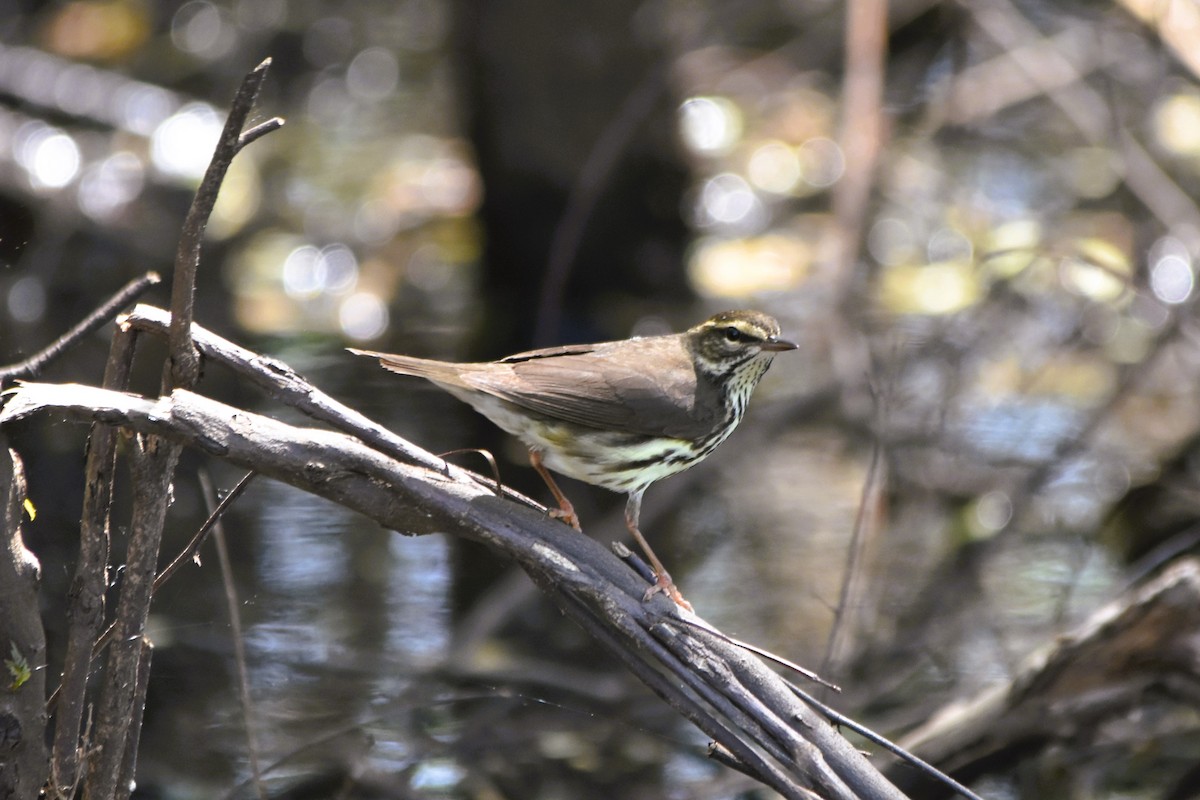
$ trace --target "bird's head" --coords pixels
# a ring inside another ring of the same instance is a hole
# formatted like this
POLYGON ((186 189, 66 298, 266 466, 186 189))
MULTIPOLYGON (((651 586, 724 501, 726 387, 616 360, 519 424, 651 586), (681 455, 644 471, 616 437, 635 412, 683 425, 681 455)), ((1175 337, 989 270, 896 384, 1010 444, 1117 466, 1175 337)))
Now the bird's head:
POLYGON ((717 314, 689 330, 687 336, 698 370, 714 377, 751 372, 755 383, 769 365, 774 353, 795 349, 797 344, 780 338, 781 330, 777 320, 762 312, 750 310, 734 310, 717 314))

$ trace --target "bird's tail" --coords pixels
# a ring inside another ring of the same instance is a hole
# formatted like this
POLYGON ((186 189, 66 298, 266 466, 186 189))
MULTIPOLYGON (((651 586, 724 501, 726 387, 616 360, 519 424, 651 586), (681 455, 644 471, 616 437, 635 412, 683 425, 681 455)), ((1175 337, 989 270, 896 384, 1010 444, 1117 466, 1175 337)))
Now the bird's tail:
POLYGON ((403 355, 347 348, 352 354, 378 359, 381 367, 400 374, 425 378, 439 383, 460 386, 464 384, 460 376, 460 365, 454 363, 403 355))

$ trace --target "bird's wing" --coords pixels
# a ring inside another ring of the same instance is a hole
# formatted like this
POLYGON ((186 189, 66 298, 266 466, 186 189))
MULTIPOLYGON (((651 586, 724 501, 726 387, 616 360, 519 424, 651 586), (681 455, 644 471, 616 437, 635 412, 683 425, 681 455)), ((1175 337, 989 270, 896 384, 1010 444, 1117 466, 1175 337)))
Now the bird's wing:
POLYGON ((466 384, 546 417, 600 429, 610 429, 640 434, 692 439, 708 434, 723 416, 723 408, 716 401, 715 390, 705 381, 698 381, 689 355, 676 337, 649 337, 631 341, 550 348, 511 356, 500 362, 511 367, 506 371, 466 371, 461 375, 466 384), (659 364, 652 372, 644 364, 659 364))

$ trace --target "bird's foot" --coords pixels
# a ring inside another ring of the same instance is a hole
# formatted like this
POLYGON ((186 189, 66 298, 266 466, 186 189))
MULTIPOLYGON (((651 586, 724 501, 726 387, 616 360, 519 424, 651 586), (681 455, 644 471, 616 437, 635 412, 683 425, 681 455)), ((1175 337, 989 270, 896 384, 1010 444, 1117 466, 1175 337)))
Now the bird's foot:
POLYGON ((554 508, 548 509, 548 513, 551 518, 558 519, 569 525, 577 531, 581 531, 581 527, 579 519, 572 506, 566 508, 554 508))
POLYGON ((655 594, 662 592, 680 607, 690 612, 694 612, 692 605, 685 599, 666 571, 658 571, 656 575, 655 583, 648 588, 643 596, 643 602, 649 601, 655 594))

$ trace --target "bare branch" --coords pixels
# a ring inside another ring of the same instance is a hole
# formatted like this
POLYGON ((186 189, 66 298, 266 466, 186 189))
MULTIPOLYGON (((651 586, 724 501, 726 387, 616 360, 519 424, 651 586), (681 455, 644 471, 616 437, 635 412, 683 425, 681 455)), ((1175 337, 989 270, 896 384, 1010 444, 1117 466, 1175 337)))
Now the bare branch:
POLYGON ((238 151, 239 151, 258 139, 280 128, 285 124, 285 120, 280 117, 274 117, 242 132, 238 141, 238 151))
POLYGON ((35 798, 46 780, 48 769, 44 743, 46 721, 44 706, 46 649, 38 602, 39 565, 32 553, 24 547, 21 530, 26 498, 24 474, 21 460, 5 446, 0 446, 0 486, 7 487, 0 499, 4 504, 0 511, 0 610, 0 663, 0 779, 0 797, 35 798))
MULTIPOLYGON (((219 529, 221 519, 225 512, 241 495, 255 476, 255 472, 248 472, 238 482, 217 504, 214 500, 208 517, 182 551, 156 576, 152 590, 152 594, 160 589, 187 560, 194 558, 210 533, 219 529)), ((205 478, 204 485, 208 485, 205 478)))
POLYGON ((244 142, 242 130, 257 98, 271 61, 268 57, 246 76, 231 105, 230 111, 214 154, 185 219, 176 255, 170 307, 172 311, 169 340, 170 368, 164 379, 164 385, 187 388, 194 386, 199 377, 199 360, 191 338, 191 328, 194 317, 194 300, 196 277, 204 233, 226 173, 233 159, 243 146, 283 124, 281 119, 275 118, 247 132, 244 142))
MULTIPOLYGON (((416 446, 316 388, 285 363, 253 352, 223 338, 199 325, 193 325, 193 338, 196 345, 206 358, 226 366, 261 390, 268 396, 302 412, 308 416, 352 435, 374 447, 402 461, 442 472, 449 476, 474 479, 496 491, 496 484, 450 463, 416 446)), ((168 312, 152 306, 140 304, 122 320, 134 329, 166 335, 171 317, 168 312)), ((499 494, 544 512, 545 507, 511 489, 499 486, 499 494)))
POLYGON ((112 319, 125 307, 162 281, 158 273, 150 272, 126 284, 123 288, 74 327, 65 333, 40 352, 16 364, 0 369, 0 388, 13 379, 35 377, 51 362, 77 342, 99 328, 112 319))
POLYGON ((150 674, 153 649, 152 643, 143 635, 137 641, 138 652, 136 678, 132 693, 139 712, 131 717, 125 733, 126 742, 121 760, 114 800, 128 800, 135 784, 137 757, 140 742, 143 719, 141 708, 145 703, 150 674))
MULTIPOLYGON (((93 657, 93 645, 104 621, 110 534, 110 509, 116 457, 117 430, 98 422, 92 426, 87 449, 83 505, 80 528, 80 550, 68 596, 67 621, 67 645, 61 682, 47 704, 48 710, 55 710, 55 733, 51 772, 54 790, 71 795, 79 774, 78 757, 86 691, 93 657)), ((113 337, 105 370, 104 387, 117 391, 127 389, 135 348, 137 333, 119 327, 113 337)))
POLYGON ((128 794, 128 787, 121 784, 120 775, 132 767, 127 764, 126 749, 135 748, 145 700, 142 670, 149 668, 143 650, 144 633, 165 518, 171 495, 169 487, 181 450, 178 443, 149 434, 140 447, 130 448, 133 503, 129 544, 115 616, 115 640, 110 649, 106 666, 104 687, 99 701, 96 728, 97 758, 89 764, 84 796, 86 800, 99 800, 128 794))
POLYGON ((1027 746, 1033 741, 1075 736, 1079 730, 1142 703, 1147 691, 1181 679, 1197 691, 1195 664, 1200 660, 1200 561, 1184 558, 1150 581, 1094 613, 1081 627, 1027 658, 1012 679, 942 709, 900 743, 943 769, 976 773, 1008 748, 1027 746))
POLYGON ((336 432, 298 428, 182 390, 154 400, 77 385, 26 384, 13 392, 0 415, 0 424, 46 410, 80 420, 101 420, 186 445, 324 497, 369 516, 386 527, 408 534, 444 532, 479 541, 517 562, 573 618, 618 654, 644 681, 739 759, 759 778, 787 798, 803 798, 807 789, 835 798, 902 798, 830 724, 806 705, 758 659, 730 643, 685 623, 687 615, 663 597, 642 603, 645 584, 601 543, 573 534, 543 514, 506 501, 470 477, 403 464, 349 436, 336 432))

